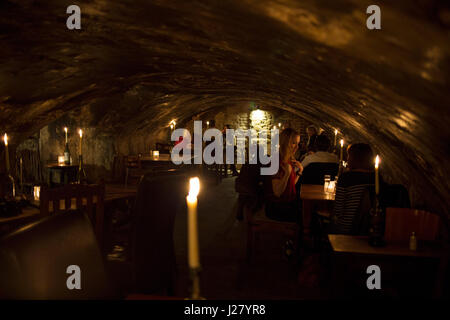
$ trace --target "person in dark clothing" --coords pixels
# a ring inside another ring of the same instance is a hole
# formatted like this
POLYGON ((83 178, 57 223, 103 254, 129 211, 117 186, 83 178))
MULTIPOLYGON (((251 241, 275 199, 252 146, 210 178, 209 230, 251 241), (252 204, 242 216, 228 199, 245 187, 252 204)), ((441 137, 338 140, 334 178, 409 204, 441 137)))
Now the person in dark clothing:
POLYGON ((318 138, 318 133, 316 127, 311 125, 312 126, 308 126, 306 130, 308 135, 308 139, 306 147, 307 154, 308 153, 316 151, 315 147, 315 143, 317 136, 318 138))
MULTIPOLYGON (((375 180, 374 173, 374 155, 371 148, 368 144, 359 143, 350 145, 347 150, 348 156, 347 162, 348 164, 348 171, 342 173, 338 180, 336 191, 334 207, 332 217, 331 232, 336 233, 349 234, 353 232, 354 228, 355 218, 359 213, 361 201, 367 189, 371 194, 371 198, 373 198, 375 180)), ((380 176, 380 184, 383 183, 380 176)))

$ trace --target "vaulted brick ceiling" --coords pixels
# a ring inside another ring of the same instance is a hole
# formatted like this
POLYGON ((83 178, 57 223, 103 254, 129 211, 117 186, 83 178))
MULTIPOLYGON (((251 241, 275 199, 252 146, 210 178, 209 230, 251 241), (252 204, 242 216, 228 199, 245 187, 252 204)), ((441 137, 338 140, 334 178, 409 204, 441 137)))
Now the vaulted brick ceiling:
POLYGON ((322 1, 270 0, 151 1, 139 0, 108 1, 104 0, 78 1, 82 16, 82 30, 69 31, 66 27, 66 9, 73 1, 51 0, 5 0, 0 2, 0 128, 16 136, 17 142, 71 110, 82 109, 80 119, 84 125, 100 126, 122 138, 128 135, 156 130, 173 118, 188 119, 202 111, 250 102, 284 109, 304 117, 316 123, 340 128, 349 139, 370 142, 382 155, 390 174, 419 193, 424 193, 424 204, 445 214, 449 207, 449 83, 450 66, 449 11, 444 1, 376 1, 382 11, 382 30, 371 31, 366 28, 366 9, 373 1, 349 0, 322 1))

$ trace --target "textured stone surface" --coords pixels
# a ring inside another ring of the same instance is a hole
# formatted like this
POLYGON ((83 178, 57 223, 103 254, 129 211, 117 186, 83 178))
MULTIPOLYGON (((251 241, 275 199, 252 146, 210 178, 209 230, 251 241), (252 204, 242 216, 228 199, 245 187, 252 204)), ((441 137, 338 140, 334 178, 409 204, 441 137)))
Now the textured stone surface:
POLYGON ((368 141, 381 154, 383 174, 406 185, 415 193, 416 204, 446 214, 449 207, 449 68, 449 11, 444 1, 377 1, 382 10, 382 31, 370 31, 365 28, 366 8, 372 1, 359 0, 311 1, 280 0, 188 1, 100 0, 78 1, 82 14, 82 31, 68 31, 65 25, 67 7, 72 2, 57 0, 5 0, 0 3, 0 128, 10 133, 13 146, 70 111, 80 113, 80 126, 102 128, 104 134, 112 134, 116 140, 118 151, 133 152, 144 146, 149 137, 163 135, 171 119, 189 120, 195 115, 209 110, 253 102, 259 105, 281 108, 319 125, 339 128, 349 141, 368 141))

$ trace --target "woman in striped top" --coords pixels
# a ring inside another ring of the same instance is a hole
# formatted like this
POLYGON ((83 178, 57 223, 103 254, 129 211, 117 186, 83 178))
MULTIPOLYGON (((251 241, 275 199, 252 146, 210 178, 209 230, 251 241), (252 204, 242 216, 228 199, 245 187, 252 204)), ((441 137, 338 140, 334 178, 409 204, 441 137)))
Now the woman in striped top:
POLYGON ((360 143, 350 145, 347 151, 348 157, 347 161, 348 165, 348 171, 344 172, 339 178, 337 183, 335 201, 331 222, 331 233, 350 234, 355 233, 355 226, 359 214, 368 214, 360 211, 362 200, 367 189, 369 193, 374 193, 373 153, 371 147, 367 144, 360 143))

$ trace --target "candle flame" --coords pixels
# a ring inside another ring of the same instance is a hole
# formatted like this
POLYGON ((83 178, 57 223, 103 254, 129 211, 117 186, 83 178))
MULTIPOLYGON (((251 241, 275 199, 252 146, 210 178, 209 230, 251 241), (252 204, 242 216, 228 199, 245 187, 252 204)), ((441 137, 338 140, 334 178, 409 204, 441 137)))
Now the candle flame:
POLYGON ((342 148, 344 144, 344 140, 342 138, 340 141, 341 148, 342 148))
POLYGON ((278 123, 278 127, 281 127, 281 123, 278 123))
POLYGON ((68 128, 66 127, 64 127, 65 134, 66 133, 68 132, 68 128))
POLYGON ((79 135, 81 139, 83 135, 83 133, 82 129, 79 129, 79 135))
POLYGON ((339 134, 338 133, 338 131, 339 130, 335 129, 335 135, 339 134))
POLYGON ((6 147, 8 144, 8 137, 6 133, 4 135, 4 141, 6 147))
POLYGON ((200 182, 198 177, 194 177, 189 180, 189 191, 188 200, 191 201, 195 201, 199 193, 200 189, 200 182))
POLYGON ((378 169, 380 160, 379 155, 377 155, 375 159, 375 168, 378 169))
POLYGON ((206 123, 209 127, 209 121, 208 121, 206 123))

